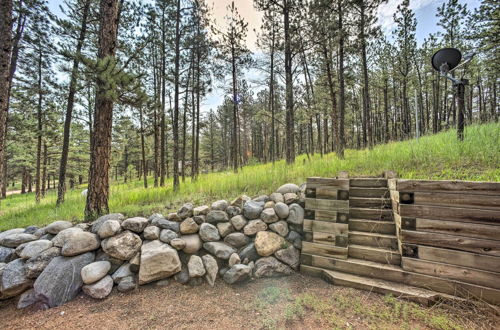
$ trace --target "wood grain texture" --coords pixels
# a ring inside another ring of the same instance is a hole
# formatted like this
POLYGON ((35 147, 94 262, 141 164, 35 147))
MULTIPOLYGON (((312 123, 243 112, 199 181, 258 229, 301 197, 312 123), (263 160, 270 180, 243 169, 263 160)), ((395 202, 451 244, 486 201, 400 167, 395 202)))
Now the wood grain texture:
POLYGON ((322 244, 307 242, 302 242, 302 253, 307 254, 324 256, 338 258, 343 259, 347 259, 348 251, 348 247, 339 247, 330 245, 322 244))
MULTIPOLYGON (((444 220, 439 220, 416 218, 415 221, 415 230, 419 231, 432 232, 446 234, 476 238, 485 239, 500 240, 500 226, 465 222, 460 222, 444 220)), ((403 222, 402 229, 407 229, 403 222)))
POLYGON ((306 209, 317 210, 326 210, 333 211, 335 210, 339 212, 348 212, 349 208, 349 200, 321 199, 305 198, 305 205, 306 209))
POLYGON ((406 191, 412 192, 417 191, 445 191, 466 192, 472 194, 500 195, 500 182, 483 182, 461 181, 433 180, 411 180, 397 179, 397 180, 390 182, 390 189, 397 190, 401 192, 406 191))
POLYGON ((493 224, 500 225, 500 210, 475 209, 469 208, 447 207, 440 206, 418 205, 400 204, 397 213, 403 217, 409 217, 433 219, 437 219, 470 222, 476 222, 486 224, 493 224))
POLYGON ((311 178, 307 178, 306 184, 307 188, 316 188, 320 186, 327 186, 334 187, 339 190, 349 190, 349 179, 324 178, 316 177, 309 177, 311 178))

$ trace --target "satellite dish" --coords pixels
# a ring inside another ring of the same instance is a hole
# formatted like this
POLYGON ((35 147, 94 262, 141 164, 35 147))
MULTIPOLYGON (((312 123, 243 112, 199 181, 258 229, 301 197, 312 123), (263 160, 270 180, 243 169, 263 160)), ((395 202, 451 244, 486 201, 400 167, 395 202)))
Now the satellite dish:
POLYGON ((434 69, 443 73, 446 73, 451 70, 455 68, 460 62, 462 58, 461 52, 455 48, 443 48, 435 53, 432 57, 432 65, 434 69))

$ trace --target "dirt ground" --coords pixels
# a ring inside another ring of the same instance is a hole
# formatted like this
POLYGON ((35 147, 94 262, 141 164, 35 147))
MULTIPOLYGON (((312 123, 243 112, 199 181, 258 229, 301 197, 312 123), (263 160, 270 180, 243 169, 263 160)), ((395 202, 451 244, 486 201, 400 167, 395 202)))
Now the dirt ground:
POLYGON ((335 328, 358 329, 398 329, 402 328, 421 329, 493 329, 500 324, 500 319, 485 309, 467 306, 436 305, 432 307, 424 307, 392 297, 353 289, 334 286, 318 279, 297 274, 289 277, 257 280, 241 285, 227 285, 219 280, 213 288, 204 283, 197 287, 181 285, 173 281, 166 286, 150 284, 130 293, 113 292, 106 300, 98 301, 82 294, 72 301, 62 306, 45 311, 16 310, 16 299, 0 302, 0 329, 198 329, 306 329, 335 328))

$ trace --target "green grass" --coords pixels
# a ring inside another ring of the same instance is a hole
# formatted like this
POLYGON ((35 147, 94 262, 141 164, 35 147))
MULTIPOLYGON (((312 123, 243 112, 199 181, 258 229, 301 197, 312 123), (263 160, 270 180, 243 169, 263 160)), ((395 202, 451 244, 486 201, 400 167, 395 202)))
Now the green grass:
MULTIPOLYGON (((173 192, 170 179, 166 187, 144 189, 140 180, 126 184, 112 183, 109 204, 111 212, 119 212, 129 215, 149 215, 154 212, 165 212, 176 209, 184 202, 188 201, 197 204, 207 203, 219 199, 232 199, 241 194, 254 195, 271 192, 282 184, 289 182, 300 184, 309 176, 333 177, 340 171, 348 171, 351 176, 360 175, 379 175, 385 170, 396 170, 401 178, 416 179, 449 179, 483 181, 500 181, 500 123, 492 123, 484 125, 467 127, 464 142, 456 141, 456 134, 454 130, 414 140, 395 142, 378 146, 371 150, 346 150, 345 160, 339 160, 334 153, 322 156, 314 155, 309 159, 304 155, 297 157, 295 164, 288 166, 282 161, 265 164, 246 166, 237 175, 230 171, 200 175, 198 181, 194 182, 187 178, 178 193, 173 192)), ((44 225, 56 220, 71 220, 76 222, 82 220, 85 200, 80 194, 82 187, 68 192, 65 204, 58 208, 55 207, 56 195, 52 190, 37 206, 33 194, 13 195, 0 202, 0 230, 31 225, 44 225)))

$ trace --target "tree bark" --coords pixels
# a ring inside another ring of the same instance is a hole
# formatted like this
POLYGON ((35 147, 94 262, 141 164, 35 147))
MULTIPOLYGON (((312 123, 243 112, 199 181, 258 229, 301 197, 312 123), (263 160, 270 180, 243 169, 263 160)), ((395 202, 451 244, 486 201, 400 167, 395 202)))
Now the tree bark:
POLYGON ((283 0, 284 27, 285 59, 285 75, 286 95, 285 99, 286 115, 286 164, 292 164, 295 160, 295 145, 294 122, 293 86, 292 67, 292 56, 290 30, 290 0, 283 0))
POLYGON ((41 45, 38 45, 39 49, 38 50, 39 54, 38 55, 37 67, 38 73, 38 79, 37 90, 38 94, 37 109, 37 147, 36 170, 36 179, 35 194, 36 202, 39 203, 41 198, 41 168, 42 146, 42 103, 43 99, 42 90, 42 67, 43 53, 41 49, 41 45))
POLYGON ((174 80, 174 110, 172 127, 173 135, 173 179, 173 188, 176 192, 179 188, 179 163, 178 165, 179 157, 179 153, 178 146, 179 142, 178 129, 179 105, 179 84, 180 50, 180 0, 177 0, 176 19, 175 46, 175 53, 174 80))
POLYGON ((338 134, 337 156, 342 159, 344 158, 345 139, 344 132, 345 99, 345 90, 344 67, 344 40, 343 21, 343 17, 342 0, 338 0, 337 5, 338 3, 339 27, 339 89, 339 113, 338 134))
POLYGON ((144 188, 148 188, 147 177, 146 155, 145 150, 145 139, 144 135, 143 118, 143 112, 142 107, 139 107, 140 123, 140 127, 141 147, 141 152, 142 168, 144 184, 144 188))

